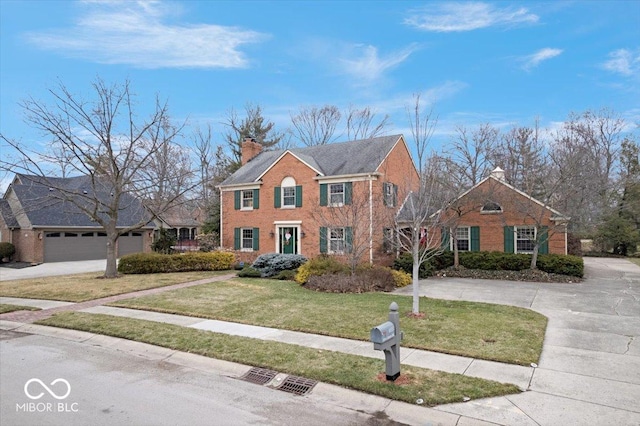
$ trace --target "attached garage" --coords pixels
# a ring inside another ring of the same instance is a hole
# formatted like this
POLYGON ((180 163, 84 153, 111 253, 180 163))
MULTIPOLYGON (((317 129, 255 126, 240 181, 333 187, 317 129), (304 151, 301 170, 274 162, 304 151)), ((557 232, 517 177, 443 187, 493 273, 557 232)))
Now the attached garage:
MULTIPOLYGON (((44 233, 44 262, 55 262, 106 259, 106 248, 107 242, 106 233, 95 231, 77 232, 79 231, 53 231, 44 233)), ((130 232, 121 236, 118 240, 118 257, 127 254, 139 252, 143 252, 143 238, 141 232, 130 232)))

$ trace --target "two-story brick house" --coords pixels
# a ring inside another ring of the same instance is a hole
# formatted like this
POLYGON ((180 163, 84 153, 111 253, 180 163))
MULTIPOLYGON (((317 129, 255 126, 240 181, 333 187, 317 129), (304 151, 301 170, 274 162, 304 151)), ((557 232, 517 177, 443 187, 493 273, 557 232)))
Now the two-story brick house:
POLYGON ((440 233, 438 241, 442 241, 446 248, 453 249, 454 240, 459 251, 498 251, 512 253, 531 253, 537 240, 539 247, 539 253, 567 254, 567 225, 570 218, 528 194, 514 187, 505 181, 504 172, 498 167, 490 175, 452 201, 449 208, 435 214, 439 218, 435 232, 440 233))
POLYGON ((402 134, 361 140, 277 151, 261 151, 261 146, 248 138, 242 146, 242 166, 219 186, 221 197, 221 246, 255 254, 275 252, 302 254, 312 258, 322 252, 342 255, 355 254, 363 261, 371 261, 382 252, 385 229, 391 227, 399 206, 409 190, 418 184, 418 173, 402 134))

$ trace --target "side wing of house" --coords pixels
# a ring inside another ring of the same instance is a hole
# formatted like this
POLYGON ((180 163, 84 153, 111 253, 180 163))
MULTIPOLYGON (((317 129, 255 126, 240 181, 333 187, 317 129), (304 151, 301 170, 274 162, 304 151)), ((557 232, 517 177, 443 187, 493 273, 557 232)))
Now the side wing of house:
POLYGON ((454 240, 460 251, 496 251, 512 253, 532 253, 536 240, 540 242, 539 253, 567 254, 567 219, 538 201, 493 178, 488 178, 456 201, 456 209, 448 209, 441 218, 442 227, 435 231, 440 233, 440 240, 446 248, 453 249, 454 240))

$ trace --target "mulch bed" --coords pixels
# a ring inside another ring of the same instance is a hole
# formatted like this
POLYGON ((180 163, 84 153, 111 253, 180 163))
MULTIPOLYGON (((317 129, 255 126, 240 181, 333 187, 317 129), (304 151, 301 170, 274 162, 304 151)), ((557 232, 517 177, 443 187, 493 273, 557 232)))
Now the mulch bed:
POLYGON ((574 283, 581 282, 582 278, 558 274, 553 274, 538 270, 508 271, 483 270, 473 269, 469 269, 462 267, 455 268, 451 267, 436 272, 436 277, 447 277, 468 278, 481 279, 500 280, 521 281, 538 282, 561 283, 574 283))

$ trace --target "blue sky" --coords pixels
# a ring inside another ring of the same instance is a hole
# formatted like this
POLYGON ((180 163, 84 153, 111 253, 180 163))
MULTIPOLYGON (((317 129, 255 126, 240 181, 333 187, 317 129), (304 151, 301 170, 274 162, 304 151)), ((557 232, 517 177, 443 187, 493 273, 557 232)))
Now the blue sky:
POLYGON ((86 1, 0 1, 0 132, 5 136, 35 144, 44 142, 42 135, 25 125, 18 102, 28 96, 48 100, 46 90, 61 81, 73 92, 87 95, 92 81, 98 76, 110 83, 130 79, 142 110, 152 105, 155 95, 168 100, 172 117, 193 127, 212 123, 217 141, 222 141, 222 121, 231 107, 241 112, 247 102, 261 105, 267 118, 275 122, 282 131, 290 124, 290 114, 303 106, 336 105, 341 108, 369 106, 380 115, 389 114, 392 124, 386 132, 409 135, 406 110, 416 92, 433 105, 439 120, 432 146, 446 145, 456 125, 471 127, 487 122, 504 129, 514 124, 531 125, 538 116, 543 127, 553 128, 566 119, 569 113, 611 107, 631 124, 640 122, 640 1, 466 2, 362 1, 86 1))

